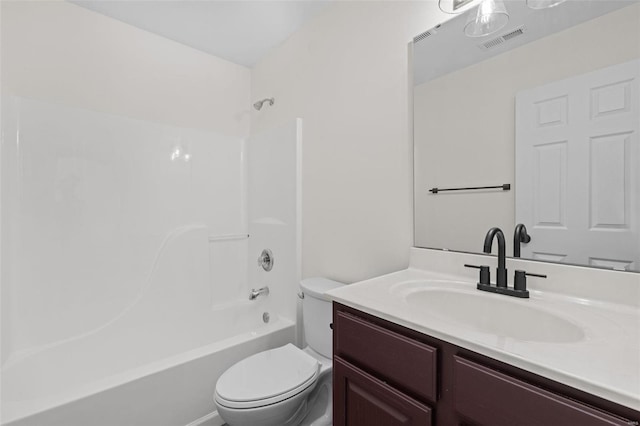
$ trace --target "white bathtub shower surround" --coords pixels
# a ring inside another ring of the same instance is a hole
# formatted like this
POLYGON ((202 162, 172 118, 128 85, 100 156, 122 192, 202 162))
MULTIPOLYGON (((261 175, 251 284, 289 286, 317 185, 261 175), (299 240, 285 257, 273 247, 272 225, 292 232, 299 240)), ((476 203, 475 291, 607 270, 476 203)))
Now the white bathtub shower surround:
MULTIPOLYGON (((248 226, 250 234, 248 256, 248 277, 250 285, 255 288, 269 286, 271 292, 269 298, 273 304, 273 309, 287 318, 295 320, 296 316, 297 296, 301 275, 301 187, 302 119, 298 118, 284 123, 272 129, 251 136, 247 143, 247 186, 248 226), (270 249, 274 259, 274 266, 269 272, 256 265, 258 257, 264 248, 270 249)), ((259 113, 266 114, 270 112, 267 108, 259 113)))
MULTIPOLYGON (((183 280, 201 288, 192 301, 203 307, 234 300, 248 290, 240 287, 226 300, 214 299, 215 288, 227 285, 219 282, 209 283, 208 236, 246 232, 242 217, 242 140, 193 129, 184 129, 22 98, 14 98, 4 103, 3 122, 16 126, 14 134, 3 134, 4 177, 9 176, 14 184, 3 197, 3 212, 12 217, 9 259, 12 269, 8 282, 3 281, 3 294, 10 293, 11 307, 9 333, 1 337, 10 350, 9 357, 92 331, 111 321, 138 300, 155 271, 157 277, 173 273, 173 292, 184 296, 183 280), (199 245, 188 246, 192 256, 183 256, 172 271, 158 271, 167 264, 159 259, 161 249, 167 251, 166 260, 183 254, 172 245, 181 241, 177 234, 192 227, 201 227, 204 233, 199 245)), ((243 258, 238 258, 235 265, 237 271, 243 270, 243 258)), ((175 298, 167 292, 162 303, 172 303, 175 298)), ((158 306, 157 311, 163 311, 167 306, 158 306)))
MULTIPOLYGON (((246 278, 247 238, 218 240, 219 235, 246 235, 244 208, 244 141, 196 129, 185 129, 23 98, 4 98, 2 122, 3 220, 9 221, 11 233, 3 235, 3 264, 11 264, 10 274, 3 271, 2 290, 3 310, 2 422, 9 421, 47 410, 137 378, 132 370, 249 332, 262 322, 262 313, 271 309, 268 301, 252 304, 246 299, 249 289, 246 278)), ((278 313, 271 310, 275 330, 292 326, 278 321, 278 313)), ((211 401, 194 411, 205 415, 211 408, 211 401)), ((265 337, 260 349, 270 346, 270 337, 265 337)), ((208 380, 215 384, 215 371, 208 380)), ((81 424, 69 418, 67 424, 81 424)))
MULTIPOLYGON (((192 129, 183 129, 38 101, 14 97, 4 104, 3 124, 7 123, 3 145, 3 177, 9 176, 9 192, 3 192, 3 207, 13 221, 10 243, 11 279, 3 282, 3 296, 10 295, 8 322, 2 336, 7 355, 2 364, 2 423, 19 424, 86 424, 85 412, 103 404, 116 404, 149 392, 130 394, 144 376, 175 377, 175 368, 191 370, 188 364, 205 354, 209 371, 200 371, 198 385, 175 388, 182 395, 195 395, 195 388, 210 396, 219 374, 230 364, 257 351, 295 341, 296 293, 299 274, 299 157, 301 138, 301 120, 249 140, 253 151, 248 163, 244 141, 192 129), (259 269, 253 258, 265 246, 273 250, 276 264, 270 273, 259 269), (249 288, 267 285, 273 290, 270 296, 248 301, 249 288), (251 211, 248 239, 245 196, 250 199, 251 211), (265 326, 262 322, 264 312, 270 313, 271 322, 265 326)), ((187 423, 214 411, 211 398, 195 397, 186 409, 164 417, 187 423)), ((97 416, 107 424, 123 424, 145 419, 143 424, 164 424, 146 417, 142 409, 128 417, 123 412, 114 417, 105 412, 97 416)), ((171 399, 176 396, 163 389, 162 396, 171 399)))

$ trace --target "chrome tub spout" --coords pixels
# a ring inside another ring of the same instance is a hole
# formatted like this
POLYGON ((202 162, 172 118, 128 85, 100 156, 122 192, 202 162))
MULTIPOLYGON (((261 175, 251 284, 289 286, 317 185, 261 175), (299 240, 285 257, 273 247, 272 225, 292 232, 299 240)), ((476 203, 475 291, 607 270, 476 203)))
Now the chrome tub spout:
POLYGON ((270 294, 269 293, 269 288, 266 286, 259 289, 252 289, 249 296, 249 300, 254 300, 259 296, 264 294, 265 296, 270 294))

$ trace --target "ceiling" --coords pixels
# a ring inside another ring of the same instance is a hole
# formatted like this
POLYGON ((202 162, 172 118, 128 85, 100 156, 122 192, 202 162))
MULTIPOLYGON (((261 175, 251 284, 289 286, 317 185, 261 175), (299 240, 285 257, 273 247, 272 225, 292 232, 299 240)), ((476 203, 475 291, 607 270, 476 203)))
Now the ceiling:
MULTIPOLYGON (((488 36, 475 38, 466 37, 463 30, 467 19, 466 12, 417 36, 414 40, 414 85, 418 85, 457 70, 485 60, 517 47, 603 15, 638 2, 640 0, 570 0, 555 7, 541 10, 534 10, 527 7, 525 0, 509 0, 505 2, 509 15, 509 22, 502 30, 488 36), (513 38, 498 40, 501 36, 513 34, 517 29, 523 29, 522 35, 513 38)), ((475 13, 475 8, 470 11, 475 13)))
POLYGON ((68 0, 72 3, 216 56, 241 65, 252 67, 272 49, 285 41, 288 37, 329 4, 329 0, 283 1, 279 0, 226 0, 182 0, 160 1, 138 0, 68 0))

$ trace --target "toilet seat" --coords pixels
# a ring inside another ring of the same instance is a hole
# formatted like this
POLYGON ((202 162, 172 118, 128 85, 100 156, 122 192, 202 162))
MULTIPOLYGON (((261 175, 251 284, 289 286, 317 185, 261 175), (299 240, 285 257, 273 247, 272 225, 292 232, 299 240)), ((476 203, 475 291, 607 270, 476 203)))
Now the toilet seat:
POLYGON ((312 388, 318 377, 320 370, 320 363, 314 358, 291 344, 285 346, 255 354, 239 362, 227 370, 219 379, 216 387, 215 398, 217 403, 225 407, 239 409, 255 408, 278 403, 312 388))

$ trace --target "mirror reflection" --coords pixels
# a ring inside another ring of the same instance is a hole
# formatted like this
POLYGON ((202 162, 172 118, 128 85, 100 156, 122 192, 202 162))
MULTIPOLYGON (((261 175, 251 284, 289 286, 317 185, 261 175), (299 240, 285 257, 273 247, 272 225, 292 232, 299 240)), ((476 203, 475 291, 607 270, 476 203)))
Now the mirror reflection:
POLYGON ((482 253, 484 236, 491 227, 498 226, 505 232, 509 257, 519 250, 523 258, 640 272, 640 144, 638 136, 640 117, 640 3, 636 1, 568 0, 544 9, 540 1, 515 0, 502 2, 508 16, 507 24, 485 36, 469 37, 464 28, 475 19, 483 19, 479 9, 494 1, 483 0, 448 21, 415 37, 413 48, 415 246, 482 253), (523 224, 529 237, 515 238, 521 244, 513 244, 517 224, 523 224))

